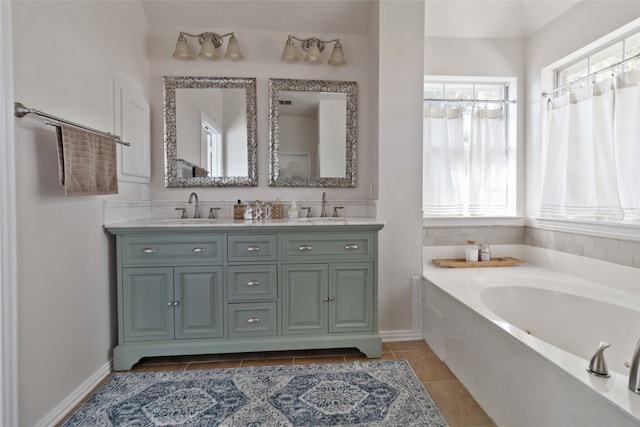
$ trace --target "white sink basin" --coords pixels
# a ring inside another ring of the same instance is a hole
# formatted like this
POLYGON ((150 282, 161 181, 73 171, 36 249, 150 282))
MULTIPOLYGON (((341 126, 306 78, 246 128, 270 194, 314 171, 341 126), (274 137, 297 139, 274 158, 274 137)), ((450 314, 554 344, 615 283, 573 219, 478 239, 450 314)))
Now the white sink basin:
POLYGON ((168 219, 160 221, 163 223, 170 224, 215 224, 217 221, 217 219, 199 218, 187 218, 183 219, 168 219))
POLYGON ((300 222, 321 223, 345 223, 347 222, 347 218, 341 217, 313 217, 311 218, 298 218, 299 223, 300 222))

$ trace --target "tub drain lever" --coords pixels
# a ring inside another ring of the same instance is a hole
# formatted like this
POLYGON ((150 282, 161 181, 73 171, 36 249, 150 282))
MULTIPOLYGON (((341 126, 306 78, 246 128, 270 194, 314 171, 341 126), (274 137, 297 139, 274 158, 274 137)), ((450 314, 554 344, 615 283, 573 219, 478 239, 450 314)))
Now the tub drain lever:
POLYGON ((606 378, 610 377, 603 354, 605 349, 611 346, 608 342, 601 341, 598 349, 591 359, 588 368, 587 366, 587 371, 593 375, 606 378))

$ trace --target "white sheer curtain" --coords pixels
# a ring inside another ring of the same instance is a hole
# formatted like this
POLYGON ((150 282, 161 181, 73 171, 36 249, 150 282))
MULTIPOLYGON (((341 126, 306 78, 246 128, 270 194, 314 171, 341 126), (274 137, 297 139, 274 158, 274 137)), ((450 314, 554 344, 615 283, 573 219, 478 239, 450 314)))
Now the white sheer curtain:
POLYGON ((462 109, 457 108, 425 107, 423 123, 423 214, 440 216, 447 215, 463 215, 463 188, 465 180, 465 163, 463 121, 462 109))
POLYGON ((507 209, 507 160, 505 126, 503 109, 474 108, 471 123, 471 134, 469 151, 468 196, 468 210, 470 215, 495 215, 504 214, 507 209))
POLYGON ((548 102, 547 158, 542 191, 541 216, 546 217, 617 221, 624 220, 640 220, 640 191, 637 186, 640 181, 640 90, 638 86, 640 75, 636 70, 616 76, 587 88, 578 89, 548 102))

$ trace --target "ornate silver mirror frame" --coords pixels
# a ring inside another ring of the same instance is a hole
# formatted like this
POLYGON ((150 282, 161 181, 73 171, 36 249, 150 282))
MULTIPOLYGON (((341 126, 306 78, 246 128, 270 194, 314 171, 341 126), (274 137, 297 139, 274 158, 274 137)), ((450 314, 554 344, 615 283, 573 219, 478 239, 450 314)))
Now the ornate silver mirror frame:
POLYGON ((269 79, 268 85, 269 89, 269 125, 270 139, 269 152, 270 156, 269 171, 269 186, 286 187, 320 187, 355 188, 357 177, 357 148, 358 132, 357 119, 358 115, 357 82, 343 81, 305 80, 293 79, 269 79), (283 91, 292 91, 324 93, 346 93, 346 136, 345 177, 301 177, 281 176, 280 139, 280 98, 283 91))
POLYGON ((257 127, 256 78, 206 77, 180 76, 164 76, 163 81, 164 138, 165 160, 165 187, 178 188, 201 187, 229 187, 258 186, 257 163, 257 141, 256 137, 257 127), (178 175, 178 170, 176 112, 176 89, 183 88, 206 89, 244 89, 246 96, 246 131, 247 139, 246 143, 248 164, 246 176, 202 177, 182 177, 178 175))

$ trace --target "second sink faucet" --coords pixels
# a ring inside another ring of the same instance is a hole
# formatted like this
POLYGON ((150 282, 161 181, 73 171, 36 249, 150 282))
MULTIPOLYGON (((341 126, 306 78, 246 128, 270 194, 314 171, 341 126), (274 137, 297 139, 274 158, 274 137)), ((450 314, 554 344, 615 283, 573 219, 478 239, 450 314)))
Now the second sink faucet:
POLYGON ((189 203, 193 203, 193 199, 195 199, 195 207, 194 214, 193 218, 201 218, 201 217, 199 209, 199 202, 197 194, 194 192, 192 192, 189 197, 188 202, 189 203))
POLYGON ((327 201, 326 200, 326 192, 323 192, 322 195, 322 208, 320 217, 327 217, 326 206, 327 201))

